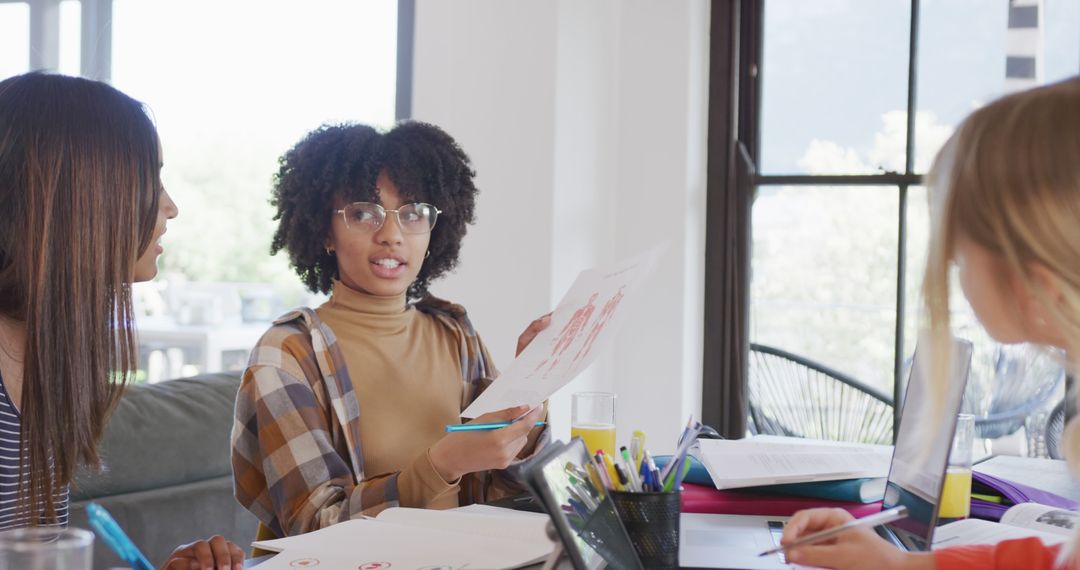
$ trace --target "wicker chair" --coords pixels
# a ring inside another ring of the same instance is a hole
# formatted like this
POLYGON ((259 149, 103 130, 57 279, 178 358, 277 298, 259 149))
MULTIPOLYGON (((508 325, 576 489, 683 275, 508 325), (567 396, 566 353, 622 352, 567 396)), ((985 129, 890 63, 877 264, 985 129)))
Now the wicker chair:
POLYGON ((1045 425, 1045 430, 1044 435, 1047 454, 1053 459, 1064 459, 1062 444, 1062 438, 1065 421, 1065 400, 1063 399, 1052 409, 1045 425))
POLYGON ((750 424, 753 433, 804 437, 840 441, 883 444, 892 444, 894 402, 890 396, 849 376, 807 359, 775 348, 751 343, 748 384, 750 424))
POLYGON ((1027 418, 1040 409, 1046 409, 1056 396, 1060 393, 1065 381, 1065 371, 1054 357, 1041 348, 1025 345, 1008 346, 999 344, 982 364, 974 368, 965 396, 963 411, 975 414, 976 438, 993 439, 1011 435, 1024 426, 1027 418))

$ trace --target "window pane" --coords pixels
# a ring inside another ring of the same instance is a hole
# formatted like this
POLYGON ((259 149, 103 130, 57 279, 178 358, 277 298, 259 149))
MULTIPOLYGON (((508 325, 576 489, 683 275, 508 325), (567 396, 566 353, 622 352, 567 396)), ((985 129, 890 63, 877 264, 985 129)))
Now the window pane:
POLYGON ((904 162, 910 8, 907 2, 807 2, 803 0, 771 0, 765 4, 760 172, 767 174, 810 173, 874 173, 881 169, 903 171, 904 162))
POLYGON ((928 249, 929 235, 928 194, 925 186, 915 186, 908 189, 905 259, 906 264, 905 281, 905 296, 904 363, 905 375, 918 339, 918 332, 923 312, 921 291, 928 249))
POLYGON ((921 3, 916 134, 916 171, 926 172, 934 155, 961 120, 973 110, 1004 93, 1076 75, 1080 68, 1080 3, 1037 0, 1021 0, 1013 2, 987 2, 980 0, 932 0, 921 3))
POLYGON ((275 225, 268 200, 278 157, 310 130, 325 122, 358 121, 386 127, 393 123, 396 80, 396 1, 302 0, 286 2, 191 0, 114 0, 113 84, 149 106, 161 133, 164 155, 163 181, 180 209, 179 218, 170 222, 158 280, 139 290, 144 310, 139 323, 145 366, 155 369, 149 376, 165 378, 244 364, 246 351, 267 326, 266 320, 307 299, 284 254, 268 256, 275 225))
POLYGON ((753 238, 750 329, 751 341, 791 352, 844 373, 887 394, 892 394, 894 353, 898 206, 897 189, 888 187, 760 187, 753 209, 753 238))
POLYGON ((29 68, 29 5, 25 3, 0 3, 0 79, 26 72, 29 68))
POLYGON ((81 0, 63 0, 60 4, 59 10, 60 24, 59 39, 60 43, 58 72, 69 75, 81 75, 81 0))
MULTIPOLYGON (((984 441, 983 453, 1047 456, 1051 451, 1046 447, 1056 438, 1046 438, 1045 434, 1052 410, 1064 398, 1064 371, 1051 352, 1030 345, 1006 346, 994 341, 980 324, 957 283, 954 272, 950 297, 952 329, 956 336, 972 341, 974 349, 971 371, 965 395, 964 410, 976 416, 976 437, 984 441)), ((927 190, 921 187, 911 189, 908 204, 907 278, 906 297, 905 354, 909 362, 915 347, 922 308, 921 293, 929 234, 927 190)))

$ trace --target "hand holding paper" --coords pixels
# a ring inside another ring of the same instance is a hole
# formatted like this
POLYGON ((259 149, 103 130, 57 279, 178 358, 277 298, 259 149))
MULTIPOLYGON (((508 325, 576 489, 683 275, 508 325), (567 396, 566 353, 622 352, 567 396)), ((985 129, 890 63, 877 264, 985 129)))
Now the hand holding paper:
POLYGON ((604 346, 611 343, 633 301, 642 282, 656 264, 662 249, 658 246, 645 253, 618 264, 583 271, 544 324, 544 317, 534 322, 519 338, 519 354, 492 385, 462 413, 463 417, 476 417, 485 413, 519 405, 536 406, 572 380, 593 361, 604 346))

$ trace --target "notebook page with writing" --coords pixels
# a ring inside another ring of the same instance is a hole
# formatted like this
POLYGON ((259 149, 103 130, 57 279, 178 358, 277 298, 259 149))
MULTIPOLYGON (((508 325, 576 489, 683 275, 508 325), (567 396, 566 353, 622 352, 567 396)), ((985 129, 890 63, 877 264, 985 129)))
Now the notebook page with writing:
POLYGON ((939 526, 935 531, 932 549, 936 549, 967 545, 996 544, 1005 540, 1035 537, 1048 546, 1067 542, 1070 538, 1065 535, 1040 531, 1022 527, 976 519, 964 519, 939 526))
POLYGON ((545 543, 550 545, 549 552, 554 545, 547 536, 546 527, 549 516, 537 513, 527 513, 505 509, 498 509, 509 512, 503 513, 489 511, 482 513, 463 512, 459 510, 438 510, 396 507, 384 510, 375 519, 381 522, 393 522, 413 526, 459 532, 468 532, 482 535, 518 539, 526 542, 545 543))

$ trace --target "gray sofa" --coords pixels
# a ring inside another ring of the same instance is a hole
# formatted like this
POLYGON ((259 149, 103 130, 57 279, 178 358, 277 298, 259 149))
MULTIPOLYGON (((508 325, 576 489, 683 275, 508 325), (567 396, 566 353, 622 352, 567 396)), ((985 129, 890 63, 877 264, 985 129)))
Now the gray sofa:
MULTIPOLYGON (((240 378, 240 372, 203 375, 148 385, 137 385, 129 388, 108 423, 101 451, 105 468, 101 472, 81 471, 72 487, 70 525, 88 529, 84 505, 92 499, 106 508, 155 566, 160 566, 176 546, 217 534, 223 535, 248 551, 256 532, 257 522, 233 497, 229 437, 233 419, 233 407, 240 378)), ((96 540, 94 548, 94 568, 108 568, 123 565, 102 541, 96 540)))

